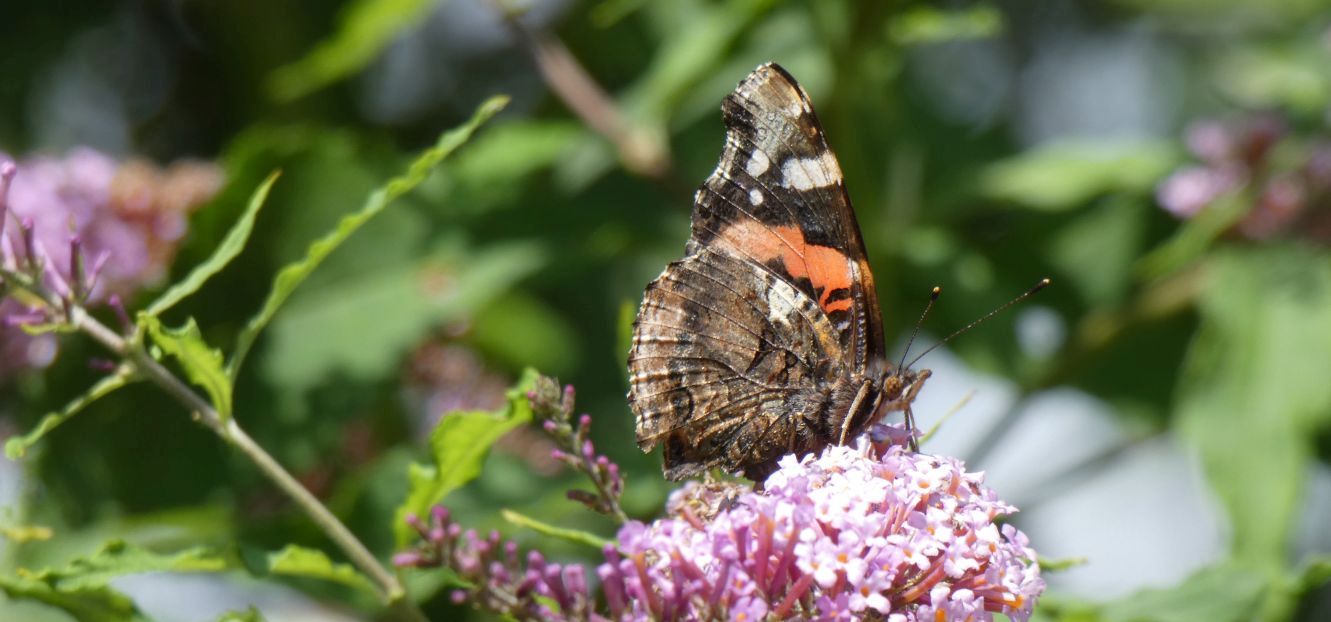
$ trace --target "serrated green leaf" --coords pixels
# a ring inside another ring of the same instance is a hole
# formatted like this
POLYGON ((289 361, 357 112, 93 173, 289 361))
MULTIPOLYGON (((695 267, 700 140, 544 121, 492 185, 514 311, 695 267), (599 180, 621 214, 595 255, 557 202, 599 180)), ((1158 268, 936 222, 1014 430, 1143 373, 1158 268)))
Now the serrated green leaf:
POLYGON ((1169 144, 1153 142, 1113 143, 1087 141, 1055 143, 1031 149, 1019 155, 991 164, 981 172, 979 181, 980 191, 986 196, 1043 211, 1060 211, 1073 209, 1100 195, 1113 192, 1149 193, 1160 179, 1175 167, 1179 159, 1176 149, 1169 144))
POLYGON ((107 586, 110 580, 121 576, 151 572, 215 572, 227 569, 227 561, 200 548, 189 549, 172 555, 157 554, 119 541, 111 541, 91 557, 75 559, 62 569, 34 571, 19 569, 14 575, 0 576, 0 587, 10 598, 38 601, 63 610, 77 620, 91 622, 118 622, 147 620, 129 598, 107 586))
POLYGON ((207 392, 214 407, 223 421, 230 419, 232 408, 232 384, 223 367, 223 357, 220 350, 210 347, 204 340, 194 319, 188 318, 185 325, 177 330, 164 327, 158 318, 141 311, 138 324, 143 327, 155 345, 165 353, 176 359, 190 381, 207 392))
POLYGON ((1106 622, 1135 622, 1147 620, 1154 622, 1190 622, 1204 620, 1212 622, 1243 621, 1252 620, 1260 599, 1267 588, 1267 582, 1262 573, 1234 565, 1222 565, 1201 570, 1173 588, 1144 590, 1107 605, 1100 611, 1100 618, 1106 622))
POLYGON ((345 563, 333 563, 323 551, 290 544, 280 551, 268 555, 268 569, 272 574, 279 575, 311 578, 334 582, 364 591, 368 594, 377 596, 378 592, 373 584, 350 565, 345 563))
POLYGON ((288 101, 299 98, 346 77, 367 65, 401 32, 416 25, 425 11, 432 9, 436 4, 428 0, 357 0, 345 8, 336 34, 319 44, 305 56, 293 63, 277 69, 270 77, 269 88, 274 98, 280 101, 288 101))
POLYGON ((362 208, 356 212, 343 217, 336 228, 310 245, 304 258, 281 269, 275 278, 270 292, 258 314, 252 318, 239 335, 236 347, 226 368, 227 375, 234 379, 249 350, 259 334, 290 295, 322 262, 331 253, 368 221, 398 198, 412 190, 426 179, 435 166, 470 138, 478 127, 492 117, 508 103, 507 96, 495 96, 483 103, 468 122, 443 134, 434 147, 427 150, 412 162, 407 172, 390 180, 370 195, 362 208))
POLYGON ((501 515, 505 520, 517 526, 530 529, 544 535, 586 546, 599 550, 609 543, 609 540, 586 531, 557 527, 508 509, 501 509, 501 515))
POLYGON ((506 392, 506 405, 495 411, 455 411, 444 415, 431 433, 430 442, 433 464, 429 466, 412 463, 408 469, 409 488, 408 497, 396 513, 395 527, 399 545, 407 545, 415 532, 405 523, 408 515, 426 516, 433 506, 443 501, 448 494, 469 482, 479 475, 492 444, 509 431, 530 421, 532 414, 527 393, 533 389, 539 375, 534 369, 526 369, 517 384, 506 392))
POLYGON ((271 188, 279 176, 280 172, 273 172, 253 193, 245 210, 209 258, 194 268, 185 279, 171 287, 146 308, 146 313, 153 316, 158 316, 185 298, 197 291, 207 280, 220 271, 234 259, 244 248, 252 231, 257 214, 265 202, 271 188))
POLYGON ((1178 397, 1178 430, 1198 450, 1208 479, 1229 514, 1234 558, 1247 566, 1277 573, 1283 570, 1298 507, 1302 504, 1304 478, 1312 452, 1313 433, 1331 414, 1331 383, 1326 382, 1326 354, 1331 348, 1331 257, 1302 248, 1268 247, 1213 253, 1205 266, 1205 279, 1198 303, 1201 324, 1185 361, 1178 397))
POLYGON ((48 433, 80 412, 89 405, 98 400, 131 383, 131 374, 121 371, 103 378, 92 386, 86 393, 70 401, 61 411, 49 413, 29 432, 21 436, 12 437, 5 442, 5 452, 8 459, 15 460, 23 457, 29 449, 48 433))

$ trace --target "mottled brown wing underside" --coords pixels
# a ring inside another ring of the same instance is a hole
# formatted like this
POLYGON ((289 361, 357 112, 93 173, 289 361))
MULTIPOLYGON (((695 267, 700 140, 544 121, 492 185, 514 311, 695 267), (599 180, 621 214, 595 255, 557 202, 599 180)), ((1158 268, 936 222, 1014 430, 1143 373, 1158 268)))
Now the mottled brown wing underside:
POLYGON ((717 466, 733 471, 787 452, 804 421, 786 416, 791 399, 830 381, 838 371, 832 363, 842 358, 835 331, 814 301, 788 284, 740 259, 702 248, 697 254, 671 264, 648 288, 636 323, 629 366, 631 386, 629 402, 637 417, 636 431, 639 445, 645 449, 664 443, 666 476, 677 479, 717 466))

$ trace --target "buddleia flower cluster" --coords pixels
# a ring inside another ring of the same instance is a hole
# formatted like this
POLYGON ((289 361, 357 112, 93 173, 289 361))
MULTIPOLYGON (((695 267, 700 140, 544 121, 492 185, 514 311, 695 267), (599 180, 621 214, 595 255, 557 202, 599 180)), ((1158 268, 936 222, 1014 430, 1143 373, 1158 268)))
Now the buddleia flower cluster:
POLYGON ((56 346, 53 334, 35 334, 34 327, 57 321, 61 304, 89 304, 128 298, 163 281, 187 229, 189 214, 212 198, 222 186, 222 174, 216 165, 203 162, 180 162, 164 168, 139 160, 119 161, 91 149, 75 149, 63 157, 32 157, 17 163, 0 152, 0 164, 4 174, 0 186, 0 259, 9 280, 24 279, 53 298, 41 301, 21 294, 8 282, 0 306, 0 383, 22 370, 44 367, 55 358, 56 346))
POLYGON ((783 457, 776 471, 755 489, 737 482, 690 482, 670 496, 665 517, 650 522, 626 521, 602 552, 604 560, 591 573, 576 565, 551 564, 536 550, 523 557, 496 533, 485 539, 450 522, 444 509, 435 509, 431 526, 411 519, 423 541, 414 549, 396 559, 401 566, 449 567, 474 587, 454 592, 454 599, 523 620, 846 620, 879 619, 896 621, 991 620, 998 612, 1013 620, 1027 620, 1045 586, 1037 559, 1024 534, 1001 519, 1017 511, 984 485, 982 474, 968 472, 957 459, 910 452, 882 425, 850 445, 829 447, 817 455, 783 457), (599 599, 588 576, 599 582, 599 599))

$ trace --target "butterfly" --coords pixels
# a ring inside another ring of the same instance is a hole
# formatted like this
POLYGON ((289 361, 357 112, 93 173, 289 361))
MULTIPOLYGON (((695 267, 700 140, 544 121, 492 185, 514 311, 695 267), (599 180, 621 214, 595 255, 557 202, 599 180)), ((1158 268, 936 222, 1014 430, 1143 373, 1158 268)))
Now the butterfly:
POLYGON ((785 454, 803 455, 852 440, 889 412, 902 411, 910 425, 910 406, 930 372, 896 367, 886 360, 882 317, 863 242, 836 157, 830 149, 807 94, 786 70, 771 62, 755 69, 721 104, 727 139, 716 169, 696 192, 685 255, 647 286, 634 326, 628 365, 630 377, 629 405, 635 414, 637 443, 645 452, 663 444, 664 474, 674 481, 718 467, 761 482, 785 454))

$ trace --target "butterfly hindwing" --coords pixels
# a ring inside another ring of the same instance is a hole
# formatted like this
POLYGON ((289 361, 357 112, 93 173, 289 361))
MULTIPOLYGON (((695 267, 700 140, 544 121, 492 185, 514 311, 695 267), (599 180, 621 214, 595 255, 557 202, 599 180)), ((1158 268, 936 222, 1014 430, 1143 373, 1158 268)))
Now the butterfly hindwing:
POLYGON ((636 323, 630 361, 630 405, 637 414, 636 431, 639 445, 645 449, 664 443, 666 474, 674 480, 718 465, 734 472, 764 462, 804 444, 810 431, 804 418, 789 416, 791 400, 808 402, 841 371, 836 364, 843 357, 836 332, 815 301, 782 280, 744 260, 702 248, 696 254, 671 264, 647 289, 636 323))

